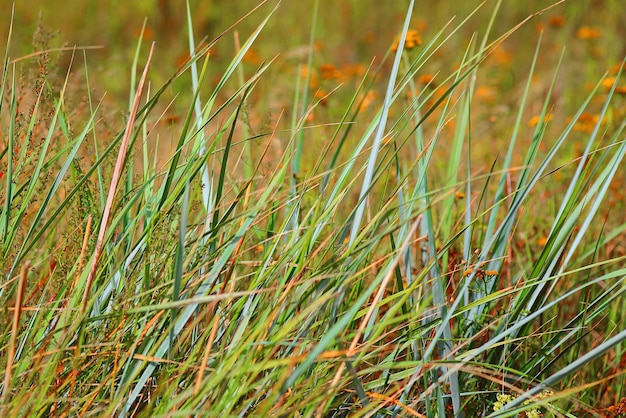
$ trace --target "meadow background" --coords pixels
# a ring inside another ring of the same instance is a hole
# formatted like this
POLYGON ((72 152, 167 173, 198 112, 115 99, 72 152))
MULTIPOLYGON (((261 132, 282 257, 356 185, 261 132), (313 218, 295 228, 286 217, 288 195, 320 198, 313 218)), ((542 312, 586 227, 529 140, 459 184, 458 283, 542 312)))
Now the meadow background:
POLYGON ((620 0, 524 1, 241 1, 98 1, 67 3, 36 0, 0 3, 0 34, 6 41, 0 92, 0 267, 1 416, 521 416, 626 416, 624 296, 626 277, 625 117, 626 113, 626 15, 620 0))

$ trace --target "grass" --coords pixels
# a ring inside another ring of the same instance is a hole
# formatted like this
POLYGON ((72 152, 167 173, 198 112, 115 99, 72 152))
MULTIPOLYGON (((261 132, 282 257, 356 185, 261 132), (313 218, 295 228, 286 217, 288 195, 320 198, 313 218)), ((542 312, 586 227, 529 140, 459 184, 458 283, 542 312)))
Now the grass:
MULTIPOLYGON (((625 412, 623 295, 626 277, 624 182, 625 128, 624 57, 602 49, 598 37, 609 42, 619 29, 617 5, 567 2, 511 6, 498 1, 461 7, 458 18, 434 26, 445 7, 434 8, 432 24, 421 21, 413 1, 382 37, 360 42, 359 55, 379 48, 380 58, 341 63, 341 49, 322 27, 334 15, 322 0, 305 5, 263 3, 232 18, 212 40, 197 38, 198 4, 175 11, 185 41, 160 56, 159 43, 149 42, 151 23, 141 25, 134 53, 126 52, 128 75, 107 81, 91 62, 101 49, 56 47, 54 35, 39 24, 31 51, 24 52, 22 26, 10 24, 1 80, 0 222, 2 281, 0 286, 3 378, 0 384, 3 416, 527 416, 622 416, 625 412), (311 23, 285 52, 275 56, 267 34, 288 33, 297 15, 311 16, 311 23), (584 21, 604 18, 607 35, 584 21), (176 55, 185 57, 177 68, 170 66, 176 55)), ((337 26, 345 35, 352 21, 374 26, 377 5, 360 8, 348 2, 339 6, 355 12, 337 26)), ((137 16, 121 14, 112 26, 122 25, 137 16)))

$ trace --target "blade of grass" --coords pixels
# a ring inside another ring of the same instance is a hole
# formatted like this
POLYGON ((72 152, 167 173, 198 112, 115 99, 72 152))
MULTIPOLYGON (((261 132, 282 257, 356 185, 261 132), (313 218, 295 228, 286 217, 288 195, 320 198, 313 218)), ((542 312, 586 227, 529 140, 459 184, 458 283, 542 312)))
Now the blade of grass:
POLYGON ((133 108, 130 114, 122 141, 111 181, 106 203, 100 225, 93 257, 86 283, 83 298, 83 309, 85 308, 89 300, 91 285, 96 273, 99 259, 103 249, 106 230, 118 182, 121 176, 124 162, 126 158, 127 147, 131 136, 141 97, 146 79, 149 66, 154 50, 155 44, 153 43, 151 47, 145 67, 137 89, 133 108))

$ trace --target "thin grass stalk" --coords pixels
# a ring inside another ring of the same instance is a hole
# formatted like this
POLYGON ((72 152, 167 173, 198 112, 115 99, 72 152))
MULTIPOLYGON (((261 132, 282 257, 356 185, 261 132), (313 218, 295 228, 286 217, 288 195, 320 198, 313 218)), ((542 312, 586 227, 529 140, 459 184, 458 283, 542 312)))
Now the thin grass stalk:
MULTIPOLYGON (((97 178, 99 194, 99 198, 100 207, 104 208, 106 200, 106 197, 104 193, 105 188, 104 183, 104 178, 101 166, 96 163, 97 171, 97 178)), ((100 160, 98 141, 98 135, 95 124, 92 124, 93 128, 91 134, 93 138, 93 148, 96 161, 100 160)), ((83 61, 85 72, 85 81, 86 85, 91 85, 90 83, 86 52, 83 50, 83 61)), ((87 89, 87 95, 89 106, 89 110, 91 115, 95 114, 94 106, 90 89, 87 89)))
POLYGON ((148 57, 135 97, 134 105, 129 117, 112 177, 106 204, 104 210, 100 226, 93 258, 85 286, 83 298, 83 311, 90 300, 89 296, 91 285, 95 276, 99 259, 103 249, 105 236, 108 222, 118 182, 121 176, 128 146, 132 132, 134 123, 141 98, 149 66, 154 50, 155 44, 153 41, 148 57))
MULTIPOLYGON (((194 60, 191 65, 192 90, 194 94, 193 106, 196 118, 196 127, 199 134, 198 140, 199 146, 199 155, 202 156, 206 153, 206 139, 203 124, 203 114, 199 88, 200 86, 196 61, 194 60)), ((210 217, 214 209, 213 204, 213 179, 209 169, 208 160, 202 170, 201 179, 202 201, 206 212, 205 219, 205 224, 207 229, 203 235, 205 236, 204 240, 208 239, 208 228, 210 217)), ((190 57, 194 57, 196 47, 194 39, 193 27, 189 0, 186 1, 187 23, 187 31, 190 57)))
MULTIPOLYGON (((5 193, 6 199, 2 219, 0 219, 0 233, 3 237, 3 243, 6 247, 6 236, 9 230, 11 199, 12 181, 13 145, 13 141, 14 135, 10 135, 8 141, 8 155, 6 179, 5 193)), ((13 3, 10 21, 2 73, 2 78, 0 82, 0 98, 4 98, 7 82, 10 58, 9 53, 13 28, 14 10, 15 6, 13 3)), ((15 100, 15 90, 13 87, 10 101, 12 104, 15 100)), ((4 100, 0 100, 0 116, 2 113, 4 100)), ((10 117, 11 125, 10 130, 13 131, 13 125, 14 117, 10 117)), ((0 299, 2 296, 4 288, 0 292, 0 299)), ((15 73, 15 65, 12 73, 15 73)), ((15 79, 11 84, 15 85, 15 79)), ((9 112, 13 115, 13 110, 9 112)))
POLYGON ((30 266, 28 262, 25 262, 22 267, 18 284, 16 298, 14 306, 13 319, 7 354, 7 362, 5 370, 4 382, 0 399, 4 405, 7 405, 9 396, 15 352, 15 345, 19 329, 19 323, 23 307, 24 292, 28 273, 30 266))
POLYGON ((361 224, 367 202, 367 197, 372 186, 372 181, 380 147, 384 136, 389 109, 391 105, 394 87, 402 57, 402 53, 411 17, 414 4, 414 0, 410 0, 400 40, 387 85, 387 88, 380 117, 377 121, 377 130, 373 140, 373 144, 366 167, 366 170, 359 197, 359 203, 356 209, 352 224, 348 246, 351 247, 358 234, 361 224))
MULTIPOLYGON (((252 178, 254 165, 253 161, 251 145, 251 141, 246 139, 243 143, 243 157, 244 161, 243 165, 244 175, 247 178, 252 178)), ((239 85, 245 85, 245 78, 243 66, 238 66, 238 81, 239 85)), ((241 51, 241 45, 238 31, 234 31, 234 42, 236 51, 241 51)), ((249 138, 251 137, 249 125, 246 123, 242 125, 242 134, 244 138, 249 138)), ((244 97, 242 93, 242 99, 244 97)))

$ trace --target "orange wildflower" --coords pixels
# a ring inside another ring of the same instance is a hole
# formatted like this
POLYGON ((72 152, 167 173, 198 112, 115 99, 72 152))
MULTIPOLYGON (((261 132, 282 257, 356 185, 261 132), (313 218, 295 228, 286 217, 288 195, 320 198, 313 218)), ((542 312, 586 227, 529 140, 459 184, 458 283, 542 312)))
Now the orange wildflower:
POLYGON ((475 95, 482 100, 487 103, 492 103, 494 102, 496 97, 496 93, 493 88, 486 86, 479 86, 481 87, 477 87, 475 91, 475 95))
POLYGON ((613 85, 615 81, 616 77, 606 77, 601 83, 601 85, 607 89, 610 89, 613 85))
MULTIPOLYGON (((602 86, 608 91, 612 88, 615 82, 616 78, 616 77, 612 76, 604 79, 601 83, 602 86)), ((615 91, 618 94, 626 94, 626 86, 616 86, 615 91)))
MULTIPOLYGON (((310 75, 309 84, 309 88, 313 90, 313 89, 317 89, 319 85, 319 80, 317 75, 315 71, 312 71, 310 75)), ((302 67, 300 71, 300 74, 303 80, 307 80, 306 79, 309 74, 309 71, 307 67, 302 67)))
POLYGON ((592 132, 599 119, 599 115, 594 115, 587 113, 582 113, 576 122, 573 128, 575 130, 589 133, 592 132))
POLYGON ((426 84, 424 85, 432 84, 435 78, 436 77, 432 74, 424 74, 419 77, 418 80, 421 84, 426 84))
POLYGON ((341 73, 334 65, 330 64, 324 64, 319 67, 319 72, 321 80, 322 79, 330 79, 328 80, 338 79, 341 77, 341 73))
POLYGON ((358 98, 361 104, 359 109, 364 110, 370 107, 378 97, 378 95, 375 91, 371 90, 364 94, 361 93, 358 98))
POLYGON ((367 66, 359 63, 352 64, 348 64, 342 65, 340 72, 347 77, 360 77, 365 74, 367 70, 367 66))
POLYGON ((619 72, 622 65, 621 62, 618 63, 612 66, 609 70, 610 73, 612 74, 616 74, 619 72))
POLYGON ((251 48, 247 50, 242 59, 244 63, 249 63, 253 65, 257 65, 261 64, 262 60, 261 56, 255 51, 251 48))
POLYGON ((582 26, 577 30, 576 35, 579 39, 586 40, 591 40, 596 39, 601 36, 600 35, 601 33, 599 29, 587 26, 582 26))
MULTIPOLYGON (((383 138, 382 144, 386 146, 391 144, 394 143, 395 140, 393 136, 389 135, 387 135, 387 136, 383 138)), ((395 170, 392 169, 392 174, 396 175, 395 170)))
MULTIPOLYGON (((154 37, 154 31, 150 26, 146 26, 144 29, 143 34, 143 39, 146 40, 153 39, 154 37)), ((142 35, 142 28, 136 28, 134 32, 135 37, 138 37, 142 35)))
POLYGON ((320 105, 325 106, 327 106, 328 102, 328 94, 326 91, 319 89, 314 94, 314 98, 319 100, 320 105))
POLYGON ((513 54, 504 49, 503 45, 497 45, 492 51, 489 59, 495 62, 495 64, 504 67, 508 67, 511 63, 513 58, 513 54))
MULTIPOLYGON (((417 30, 408 30, 406 36, 404 47, 406 50, 411 49, 422 44, 422 41, 419 34, 417 30)), ((397 36, 392 47, 392 51, 397 51, 401 37, 401 34, 397 36)))
MULTIPOLYGON (((528 125, 529 127, 533 127, 538 125, 542 117, 538 116, 534 116, 528 121, 528 125)), ((543 120, 543 124, 544 124, 554 119, 552 114, 547 114, 543 120)))
POLYGON ((545 29, 545 25, 541 22, 539 22, 535 24, 535 31, 538 33, 540 33, 544 31, 545 29))
POLYGON ((557 16, 553 16, 549 19, 549 23, 551 27, 555 28, 559 28, 563 26, 565 22, 565 20, 564 16, 560 15, 555 15, 557 16))

